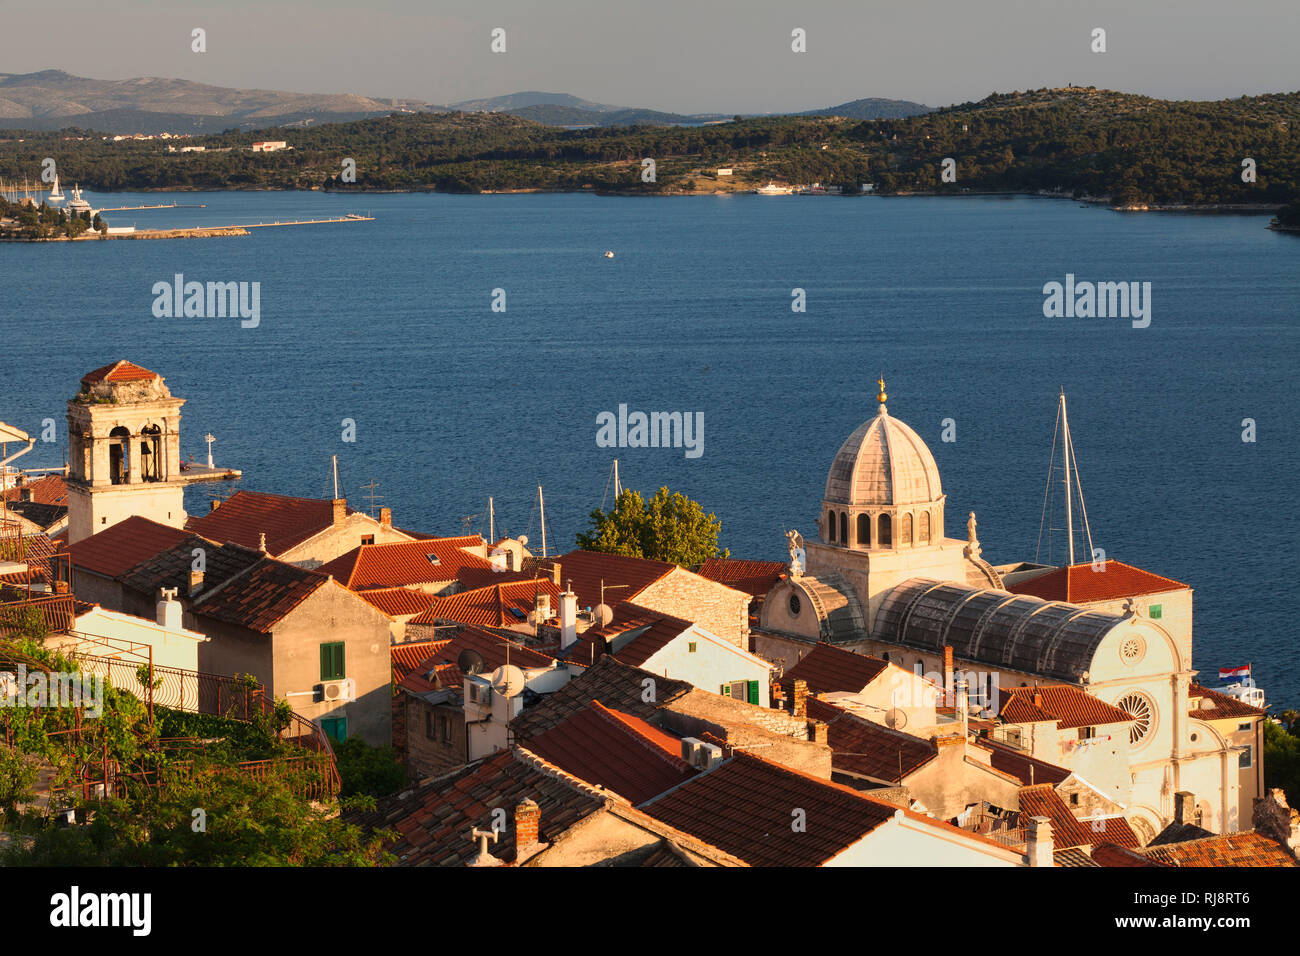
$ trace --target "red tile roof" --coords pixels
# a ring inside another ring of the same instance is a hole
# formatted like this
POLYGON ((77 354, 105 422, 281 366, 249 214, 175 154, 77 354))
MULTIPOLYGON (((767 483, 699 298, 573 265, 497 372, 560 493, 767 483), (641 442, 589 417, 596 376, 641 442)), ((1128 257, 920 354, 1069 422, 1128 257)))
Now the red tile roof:
POLYGON ((643 812, 755 866, 817 866, 833 858, 897 814, 916 822, 993 848, 998 845, 986 838, 875 799, 841 785, 819 779, 737 750, 725 763, 638 807, 643 812), (798 832, 792 828, 792 807, 805 810, 806 831, 798 832))
POLYGON ((442 685, 459 689, 464 681, 457 663, 461 654, 466 650, 474 651, 482 657, 485 663, 483 672, 487 673, 508 663, 523 668, 547 668, 556 662, 554 658, 512 640, 500 633, 473 626, 462 626, 451 639, 435 642, 436 648, 426 659, 410 671, 398 685, 403 689, 421 693, 434 689, 429 680, 429 672, 436 669, 442 685))
POLYGON ((1177 843, 1148 847, 1139 851, 1150 859, 1169 865, 1180 867, 1296 867, 1298 861, 1279 844, 1254 830, 1177 843))
POLYGON ((50 474, 30 482, 3 490, 2 496, 5 501, 15 501, 23 500, 23 493, 27 492, 27 500, 37 504, 54 505, 66 505, 68 492, 65 478, 58 474, 50 474))
POLYGON ((185 531, 134 515, 70 546, 71 563, 75 568, 114 578, 126 572, 143 561, 186 540, 190 537, 185 531))
MULTIPOLYGON (((1075 818, 1064 801, 1049 782, 1021 788, 1019 792, 1019 807, 1022 827, 1029 828, 1029 817, 1044 816, 1051 820, 1053 845, 1056 850, 1089 845, 1099 842, 1087 824, 1075 818)), ((1105 842, 1115 843, 1113 839, 1105 842)))
POLYGON ((465 568, 473 568, 491 572, 491 563, 463 549, 483 545, 479 535, 470 535, 405 542, 363 545, 321 566, 318 570, 332 575, 349 589, 359 590, 452 581, 458 579, 465 568))
POLYGON ((585 782, 613 791, 636 805, 691 779, 698 771, 680 758, 680 739, 669 735, 638 718, 615 711, 594 701, 584 709, 576 712, 560 724, 529 740, 527 749, 585 782))
POLYGON ((780 682, 787 694, 791 694, 795 680, 805 680, 810 694, 820 694, 834 692, 859 693, 888 668, 889 663, 881 659, 844 650, 827 643, 819 643, 783 675, 780 682))
POLYGON ((898 785, 907 777, 937 757, 937 748, 926 740, 873 723, 811 696, 807 701, 807 716, 828 724, 827 741, 832 750, 832 766, 836 770, 898 785))
POLYGON ((265 558, 214 590, 200 596, 193 606, 193 613, 238 625, 258 633, 269 634, 277 624, 316 590, 329 583, 327 576, 270 558, 265 558))
POLYGON ((1170 865, 1147 857, 1144 851, 1124 848, 1110 845, 1099 845, 1092 848, 1091 855, 1094 862, 1103 867, 1164 867, 1170 865))
POLYGON ((577 663, 590 664, 598 657, 609 652, 609 648, 615 648, 613 655, 623 663, 639 667, 661 649, 693 627, 691 622, 625 602, 619 606, 611 623, 603 628, 592 628, 581 634, 566 656, 577 663))
POLYGON ((515 861, 514 808, 525 799, 533 799, 540 809, 539 840, 545 844, 556 841, 575 825, 604 806, 604 798, 587 792, 566 778, 542 770, 523 752, 515 750, 502 752, 449 775, 426 781, 414 788, 379 800, 374 811, 349 815, 349 820, 366 828, 396 830, 398 838, 387 846, 402 866, 464 866, 478 855, 478 841, 470 838, 471 829, 492 830, 495 810, 504 809, 506 822, 497 843, 488 842, 488 853, 506 863, 515 861))
POLYGON ((576 550, 557 558, 560 567, 562 587, 571 584, 581 607, 595 607, 601 601, 601 582, 603 578, 606 589, 605 602, 612 607, 621 602, 634 599, 640 592, 673 571, 677 566, 670 563, 603 553, 576 550))
MULTIPOLYGON (((260 548, 260 534, 265 533, 267 551, 277 556, 333 525, 333 506, 331 500, 292 497, 240 490, 213 511, 188 519, 187 529, 217 542, 233 542, 251 548, 260 548)), ((356 513, 353 509, 347 508, 348 515, 356 513)))
POLYGON ((1113 560, 1106 560, 1103 571, 1097 571, 1088 563, 1059 568, 1006 587, 1012 593, 1034 596, 1047 600, 1084 604, 1189 588, 1186 584, 1113 560))
POLYGON ((788 565, 781 562, 710 558, 696 571, 702 577, 748 593, 755 597, 764 597, 777 581, 788 573, 788 565))
POLYGON ((974 738, 972 744, 991 752, 990 765, 995 769, 1020 780, 1023 786, 1047 783, 1057 785, 1070 775, 1070 771, 1034 757, 999 742, 986 738, 974 738))
POLYGON ((158 377, 158 374, 126 360, 120 360, 89 372, 80 380, 84 384, 96 384, 100 382, 117 383, 140 381, 149 381, 158 377))
POLYGON ((527 623, 527 616, 534 609, 536 594, 549 594, 551 609, 558 609, 559 591, 549 579, 537 579, 533 581, 523 581, 465 591, 445 597, 436 596, 427 609, 408 623, 415 624, 431 624, 441 620, 491 627, 510 627, 527 623))
POLYGON ((360 597, 385 614, 394 618, 409 615, 417 615, 428 609, 436 599, 433 595, 405 587, 394 587, 355 592, 360 597))
POLYGON ((1126 848, 1138 848, 1141 844, 1140 839, 1127 821, 1121 817, 1111 817, 1098 819, 1082 821, 1089 830, 1092 836, 1094 845, 1108 844, 1126 848))
POLYGON ((394 682, 400 684, 407 676, 433 657, 450 642, 449 641, 417 641, 391 645, 390 650, 394 682))
POLYGON ((1214 720, 1228 718, 1249 718, 1265 716, 1268 711, 1256 708, 1226 694, 1192 683, 1189 689, 1189 701, 1197 701, 1189 710, 1190 716, 1203 720, 1214 720), (1202 700, 1213 701, 1213 706, 1204 708, 1198 706, 1202 700))
POLYGON ((1072 685, 1059 684, 1034 687, 1025 687, 1002 690, 1002 705, 999 717, 1004 723, 1026 723, 1042 721, 1055 721, 1059 730, 1132 721, 1132 717, 1118 707, 1108 704, 1072 685))
POLYGON ((526 709, 510 723, 517 740, 525 742, 559 723, 597 699, 623 713, 649 719, 663 706, 693 692, 695 688, 690 683, 657 675, 623 663, 612 657, 601 657, 590 667, 538 703, 526 709), (649 702, 644 699, 645 680, 652 680, 655 691, 655 701, 649 702))

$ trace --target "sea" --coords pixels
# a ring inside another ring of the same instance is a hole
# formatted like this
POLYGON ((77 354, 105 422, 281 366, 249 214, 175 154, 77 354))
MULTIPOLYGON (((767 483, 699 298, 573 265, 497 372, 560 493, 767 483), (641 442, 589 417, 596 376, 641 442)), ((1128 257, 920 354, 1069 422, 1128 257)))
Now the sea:
POLYGON ((611 494, 612 459, 625 486, 651 495, 662 485, 697 500, 721 521, 720 543, 736 558, 785 559, 787 528, 813 537, 828 468, 842 442, 876 411, 877 378, 887 381, 888 409, 926 440, 941 470, 949 536, 962 537, 971 510, 987 560, 1062 562, 1066 547, 1057 462, 1050 513, 1043 517, 1060 392, 1064 391, 1093 548, 1195 588, 1195 666, 1212 686, 1219 667, 1249 663, 1275 706, 1300 706, 1297 464, 1300 237, 1269 231, 1266 216, 1119 212, 1062 199, 699 196, 648 198, 563 194, 460 196, 430 194, 360 195, 260 192, 88 194, 95 208, 177 202, 184 208, 105 212, 113 227, 217 226, 369 214, 371 221, 251 229, 247 237, 0 245, 0 419, 38 435, 48 417, 58 433, 15 464, 32 467, 63 464, 66 404, 85 372, 123 357, 160 373, 183 406, 182 453, 204 462, 210 431, 216 464, 243 470, 241 481, 191 487, 186 510, 199 514, 238 487, 292 495, 331 497, 336 455, 341 493, 360 510, 390 507, 397 527, 442 534, 485 531, 490 496, 498 530, 542 546, 538 485, 544 490, 547 553, 564 552, 611 494), (1044 286, 1070 281, 1149 283, 1149 323, 1117 317, 1046 317, 1044 286), (257 327, 235 317, 158 317, 156 287, 182 280, 259 283, 257 327), (624 411, 703 413, 699 455, 687 448, 601 447, 597 420, 624 411))

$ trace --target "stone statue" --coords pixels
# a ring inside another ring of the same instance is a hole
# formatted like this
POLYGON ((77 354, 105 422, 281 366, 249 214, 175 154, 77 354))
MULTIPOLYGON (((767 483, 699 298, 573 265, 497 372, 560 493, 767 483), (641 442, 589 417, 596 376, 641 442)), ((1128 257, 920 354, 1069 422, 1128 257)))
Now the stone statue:
POLYGON ((968 542, 963 552, 967 558, 978 558, 982 550, 976 535, 976 529, 977 523, 975 514, 973 511, 969 513, 967 524, 968 536, 968 542))
POLYGON ((806 556, 801 535, 797 530, 786 531, 786 536, 789 542, 789 550, 790 558, 789 567, 791 576, 801 576, 806 568, 806 556))

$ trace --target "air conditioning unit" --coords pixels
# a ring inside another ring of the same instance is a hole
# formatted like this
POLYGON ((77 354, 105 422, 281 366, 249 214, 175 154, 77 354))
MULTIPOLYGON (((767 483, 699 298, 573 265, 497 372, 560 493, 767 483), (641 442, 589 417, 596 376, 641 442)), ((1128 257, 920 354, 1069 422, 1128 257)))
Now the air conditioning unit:
POLYGON ((340 680, 324 681, 318 684, 316 689, 320 702, 339 703, 355 701, 356 697, 355 679, 345 678, 340 680))
POLYGON ((699 748, 703 746, 703 742, 697 738, 691 737, 681 738, 681 756, 684 761, 693 766, 696 766, 696 756, 699 748))
POLYGON ((470 702, 486 707, 491 705, 493 689, 490 683, 468 680, 469 698, 470 702))
POLYGON ((722 748, 702 741, 696 751, 696 758, 694 765, 702 770, 709 770, 722 761, 724 756, 722 748))

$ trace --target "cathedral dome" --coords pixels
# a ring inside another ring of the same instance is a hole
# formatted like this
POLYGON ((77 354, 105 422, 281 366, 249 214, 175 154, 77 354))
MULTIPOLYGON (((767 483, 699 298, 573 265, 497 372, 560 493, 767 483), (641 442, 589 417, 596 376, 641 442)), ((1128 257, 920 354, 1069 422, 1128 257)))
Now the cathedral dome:
POLYGON ((828 475, 819 526, 821 541, 841 547, 872 550, 932 545, 942 539, 944 497, 937 465, 925 442, 906 424, 889 416, 885 404, 884 380, 880 381, 879 415, 857 428, 838 450, 828 475))
POLYGON ((934 502, 943 496, 939 472, 933 456, 924 442, 909 426, 882 410, 879 415, 860 426, 841 446, 830 468, 825 493, 826 502, 853 506, 896 506, 934 502))

